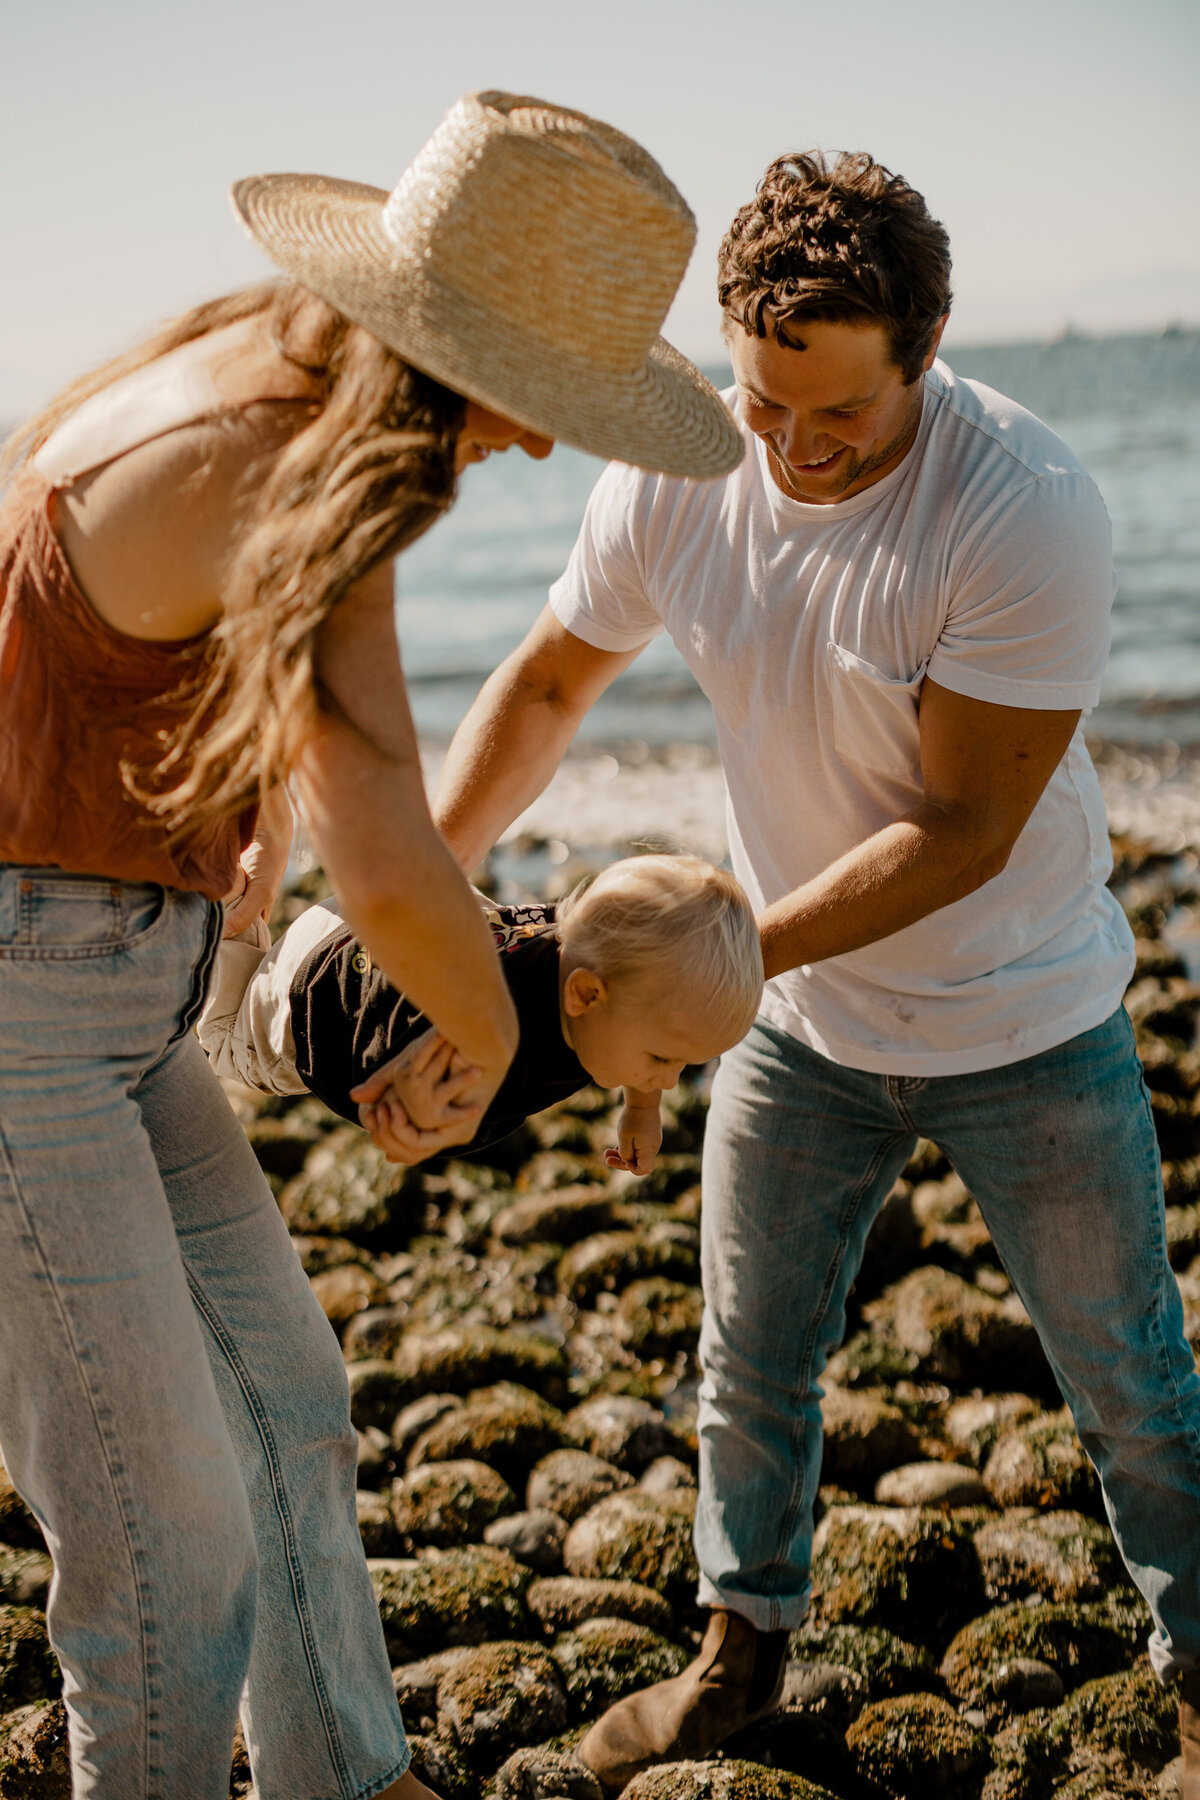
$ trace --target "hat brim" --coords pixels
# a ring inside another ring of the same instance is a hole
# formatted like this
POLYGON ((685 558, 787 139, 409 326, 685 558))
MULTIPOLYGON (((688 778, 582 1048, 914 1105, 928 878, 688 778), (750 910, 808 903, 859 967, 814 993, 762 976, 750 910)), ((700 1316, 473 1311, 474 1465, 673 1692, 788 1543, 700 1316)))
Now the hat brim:
POLYGON ((376 335, 401 356, 452 389, 531 430, 597 456, 676 476, 708 479, 728 473, 743 457, 743 436, 716 391, 696 367, 660 337, 634 372, 612 372, 516 326, 400 253, 381 228, 386 191, 356 183, 312 175, 276 174, 246 178, 231 190, 235 210, 247 231, 278 267, 376 335))

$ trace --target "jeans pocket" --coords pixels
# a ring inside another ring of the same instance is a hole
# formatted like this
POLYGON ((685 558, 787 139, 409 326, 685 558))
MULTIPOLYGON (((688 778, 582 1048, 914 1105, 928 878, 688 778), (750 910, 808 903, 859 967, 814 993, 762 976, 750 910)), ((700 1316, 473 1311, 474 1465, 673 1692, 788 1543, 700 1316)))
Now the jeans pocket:
POLYGON ((165 911, 166 891, 155 883, 130 883, 48 869, 9 870, 12 905, 6 908, 5 958, 23 960, 75 960, 105 956, 136 946, 157 927, 165 911))

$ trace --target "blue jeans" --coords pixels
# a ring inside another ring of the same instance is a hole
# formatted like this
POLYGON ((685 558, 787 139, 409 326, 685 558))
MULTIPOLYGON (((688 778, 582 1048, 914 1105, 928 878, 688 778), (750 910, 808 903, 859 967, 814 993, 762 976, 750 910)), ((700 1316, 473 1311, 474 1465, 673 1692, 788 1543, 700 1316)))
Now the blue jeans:
POLYGON ((343 1361, 244 1136, 191 1031, 220 930, 220 909, 196 894, 0 865, 0 1445, 13 1482, 40 1519, 55 1563, 48 1627, 64 1671, 76 1800, 224 1800, 239 1704, 262 1800, 366 1800, 403 1774, 408 1757, 355 1516, 356 1449, 343 1361))
POLYGON ((845 1333, 845 1306, 872 1220, 922 1135, 941 1147, 980 1206, 998 1252, 1036 1327, 1101 1483, 1118 1548, 1155 1618, 1149 1653, 1161 1677, 1200 1665, 1200 1380, 1184 1336, 1181 1299, 1167 1259, 1160 1168, 1151 1114, 1128 1018, 1121 1008, 1108 1021, 1055 1049, 1002 1068, 959 1076, 924 1078, 870 1074, 838 1066, 761 1020, 720 1064, 704 1149, 702 1385, 700 1392, 701 1495, 696 1530, 701 1604, 728 1606, 765 1630, 798 1625, 808 1607, 813 1506, 821 1463, 820 1372, 845 1333))

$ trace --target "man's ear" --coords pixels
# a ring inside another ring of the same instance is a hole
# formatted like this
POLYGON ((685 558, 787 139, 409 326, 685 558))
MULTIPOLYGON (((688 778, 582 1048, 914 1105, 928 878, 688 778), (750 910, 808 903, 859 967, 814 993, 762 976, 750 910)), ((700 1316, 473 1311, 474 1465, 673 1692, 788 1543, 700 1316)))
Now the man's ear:
POLYGON ((922 366, 926 372, 931 369, 939 351, 940 344, 949 316, 948 312, 943 314, 937 329, 936 334, 922 366))
POLYGON ((584 967, 577 967, 567 976, 563 990, 563 1005, 568 1016, 575 1018, 581 1017, 607 998, 607 984, 597 973, 584 967))

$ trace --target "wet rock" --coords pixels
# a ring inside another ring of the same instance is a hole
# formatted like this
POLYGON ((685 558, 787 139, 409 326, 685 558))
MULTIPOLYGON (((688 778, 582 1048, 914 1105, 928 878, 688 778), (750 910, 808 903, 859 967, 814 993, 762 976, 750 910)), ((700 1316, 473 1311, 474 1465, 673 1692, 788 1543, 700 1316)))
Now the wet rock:
POLYGON ((311 1277, 310 1285, 326 1316, 335 1327, 344 1325, 368 1308, 379 1305, 386 1297, 386 1290, 370 1269, 357 1264, 346 1264, 311 1277))
POLYGON ((302 1172, 289 1182, 279 1196, 280 1209, 290 1230, 306 1236, 341 1236, 380 1253, 401 1249, 423 1224, 425 1197, 417 1170, 388 1163, 382 1152, 356 1126, 344 1126, 328 1134, 307 1155, 302 1172))
POLYGON ((989 1685, 990 1695, 1005 1711, 1023 1713, 1038 1708, 1055 1707, 1062 1699, 1065 1691, 1062 1677, 1049 1664, 1032 1658, 1017 1658, 1000 1664, 992 1673, 989 1685))
POLYGON ((936 1664, 927 1649, 879 1627, 844 1624, 823 1625, 808 1621, 791 1636, 789 1651, 793 1667, 816 1661, 847 1667, 863 1681, 865 1697, 870 1701, 938 1688, 936 1664))
POLYGON ((33 1702, 56 1697, 62 1684, 57 1662, 49 1643, 44 1617, 39 1611, 27 1606, 0 1605, 0 1712, 33 1702))
POLYGON ((886 1319, 897 1342, 917 1357, 919 1368, 926 1377, 967 1385, 988 1385, 993 1379, 1010 1380, 1014 1377, 1041 1392, 1053 1388, 1053 1380, 1035 1331, 1015 1295, 999 1302, 956 1275, 930 1265, 914 1271, 863 1311, 866 1317, 886 1319))
POLYGON ((522 1599, 530 1573, 504 1552, 484 1545, 435 1553, 419 1561, 389 1561, 374 1564, 371 1573, 391 1660, 398 1663, 413 1661, 434 1652, 461 1645, 476 1646, 489 1640, 514 1637, 528 1631, 528 1619, 522 1599))
POLYGON ((914 1459, 920 1452, 919 1438, 900 1411, 875 1391, 855 1392, 830 1386, 821 1403, 823 1431, 822 1480, 855 1491, 871 1491, 877 1478, 885 1471, 914 1459))
POLYGON ((814 1661, 790 1661, 787 1670, 782 1704, 785 1711, 809 1713, 823 1718, 843 1733, 859 1714, 866 1701, 866 1687, 862 1677, 845 1665, 818 1660, 814 1661))
POLYGON ((698 1341, 703 1311, 703 1299, 699 1287, 661 1277, 654 1277, 632 1283, 621 1295, 616 1314, 617 1335, 631 1351, 643 1357, 671 1357, 681 1351, 693 1351, 698 1341))
POLYGON ((567 1529, 566 1521, 556 1513, 544 1509, 516 1513, 497 1519, 486 1527, 483 1534, 484 1542, 507 1551, 517 1560, 539 1574, 552 1575, 561 1569, 563 1545, 567 1529))
POLYGON ((950 1508, 985 1504, 989 1498, 987 1490, 975 1472, 958 1464, 941 1462, 919 1462, 892 1469, 881 1477, 875 1486, 875 1499, 881 1504, 897 1506, 938 1506, 950 1508))
POLYGON ((566 1361, 562 1346, 550 1338, 524 1330, 478 1326, 449 1328, 435 1333, 408 1333, 397 1351, 395 1366, 406 1387, 406 1400, 430 1393, 465 1393, 507 1381, 518 1383, 552 1400, 564 1391, 566 1361))
POLYGON ((571 1527, 564 1545, 564 1564, 570 1574, 593 1578, 622 1578, 652 1587, 676 1602, 689 1598, 700 1574, 691 1541, 696 1497, 695 1490, 676 1490, 674 1494, 652 1495, 633 1488, 602 1500, 571 1527))
POLYGON ((1002 1393, 955 1401, 947 1408, 942 1421, 942 1429, 947 1440, 957 1451, 966 1453, 977 1468, 981 1468, 1001 1437, 1013 1427, 1036 1417, 1043 1412, 1040 1403, 1026 1394, 1002 1393))
POLYGON ((524 1643, 489 1643, 469 1652, 440 1679, 437 1694, 439 1736, 456 1745, 473 1771, 490 1774, 516 1749, 542 1741, 566 1724, 567 1702, 557 1665, 541 1646, 524 1643))
POLYGON ((44 1552, 46 1548, 44 1538, 37 1520, 13 1486, 2 1461, 0 1464, 0 1541, 15 1548, 44 1552))
POLYGON ((350 1393, 351 1420, 359 1431, 371 1428, 388 1429, 406 1392, 405 1384, 392 1362, 374 1359, 348 1363, 347 1371, 350 1393))
POLYGON ((516 1489, 523 1489, 534 1464, 564 1443, 565 1423, 563 1415, 532 1391, 508 1382, 472 1393, 462 1408, 447 1411, 418 1437, 406 1459, 410 1470, 427 1463, 468 1460, 487 1462, 516 1489))
POLYGON ((72 1800, 66 1710, 60 1699, 47 1705, 31 1709, 26 1717, 16 1724, 0 1747, 0 1796, 5 1800, 72 1800))
POLYGON ((683 1225, 658 1225, 645 1232, 631 1231, 608 1232, 584 1239, 565 1253, 558 1267, 558 1288, 578 1307, 590 1307, 601 1292, 620 1292, 632 1283, 658 1276, 684 1281, 697 1279, 699 1264, 699 1235, 695 1228, 683 1225))
POLYGON ((647 1402, 630 1396, 605 1394, 594 1396, 566 1413, 565 1428, 570 1439, 593 1455, 622 1469, 636 1473, 660 1456, 685 1454, 686 1447, 675 1434, 662 1412, 647 1402))
POLYGON ((652 1588, 638 1582, 565 1576, 531 1582, 526 1594, 526 1604, 531 1615, 537 1618, 546 1632, 553 1636, 572 1631, 591 1619, 623 1619, 661 1635, 670 1633, 673 1624, 671 1608, 666 1600, 652 1588))
POLYGON ((986 1738, 959 1717, 945 1700, 930 1694, 891 1698, 869 1704, 845 1735, 861 1775, 902 1800, 928 1800, 928 1796, 943 1795, 959 1800, 978 1791, 993 1759, 986 1738))
POLYGON ((1003 1507, 1025 1506, 1098 1509, 1100 1504, 1099 1486, 1094 1469, 1076 1435, 1069 1413, 1064 1409, 1014 1427, 1000 1438, 985 1464, 983 1479, 996 1504, 1003 1507))
POLYGON ((688 1652, 648 1628, 623 1619, 599 1617, 583 1622, 576 1630, 558 1637, 551 1650, 563 1678, 573 1719, 593 1719, 626 1694, 679 1674, 689 1661, 688 1652))
POLYGON ((614 1196, 604 1189, 587 1185, 574 1188, 559 1188, 550 1192, 529 1195, 515 1201, 499 1213, 494 1222, 495 1236, 507 1244, 520 1245, 536 1242, 570 1245, 585 1237, 606 1231, 613 1223, 614 1196))
POLYGON ((979 1611, 983 1596, 977 1554, 966 1529, 940 1512, 855 1506, 831 1508, 816 1530, 813 1560, 814 1616, 819 1623, 878 1624, 940 1648, 964 1619, 979 1611))
POLYGON ((538 1462, 530 1476, 526 1494, 527 1505, 531 1508, 547 1508, 558 1513, 570 1525, 608 1494, 633 1485, 633 1476, 613 1464, 580 1449, 561 1449, 552 1452, 538 1462))
POLYGON ((1130 1653, 1117 1628, 1094 1619, 1090 1608, 1068 1605, 1018 1603, 1000 1606, 973 1620, 958 1633, 945 1652, 940 1672, 950 1694, 965 1705, 979 1708, 995 1698, 1015 1710, 1025 1710, 997 1689, 999 1671, 1033 1659, 1052 1670, 1068 1691, 1091 1679, 1116 1672, 1131 1660, 1130 1653))
POLYGON ((1070 1750, 1082 1745, 1101 1753, 1113 1752, 1156 1772, 1178 1749, 1177 1696, 1161 1686, 1146 1662, 1134 1668, 1086 1683, 1078 1689, 1053 1713, 1046 1730, 1050 1745, 1070 1750))
POLYGON ((407 1733, 411 1754, 410 1770, 419 1779, 434 1790, 441 1800, 476 1800, 478 1785, 461 1753, 456 1747, 431 1735, 407 1733))
POLYGON ((975 1543, 987 1593, 1002 1603, 1034 1595, 1056 1602, 1093 1599, 1121 1577, 1122 1567, 1109 1528, 1077 1512, 1057 1511, 1030 1517, 1017 1511, 991 1521, 975 1533, 975 1543))
POLYGON ((664 1456, 655 1459, 643 1472, 637 1484, 644 1492, 661 1494, 678 1488, 696 1486, 696 1477, 691 1467, 674 1456, 664 1456))
POLYGON ((53 1564, 48 1554, 40 1550, 16 1550, 0 1543, 0 1603, 45 1610, 49 1585, 53 1575, 53 1564))
POLYGON ((542 1746, 519 1750, 505 1762, 496 1775, 490 1791, 490 1800, 604 1800, 603 1791, 595 1776, 574 1755, 542 1746))
POLYGON ((685 1762, 659 1765, 639 1775, 623 1789, 622 1800, 837 1800, 829 1791, 800 1775, 736 1759, 703 1763, 685 1762))
POLYGON ((502 1514, 514 1512, 517 1504, 513 1490, 493 1468, 477 1459, 434 1463, 412 1470, 394 1484, 390 1498, 390 1521, 403 1546, 433 1545, 445 1549, 478 1542, 487 1527, 502 1514))
POLYGON ((365 1554, 373 1559, 403 1554, 404 1544, 397 1531, 392 1519, 388 1496, 374 1491, 359 1489, 356 1494, 358 1524, 365 1554))

